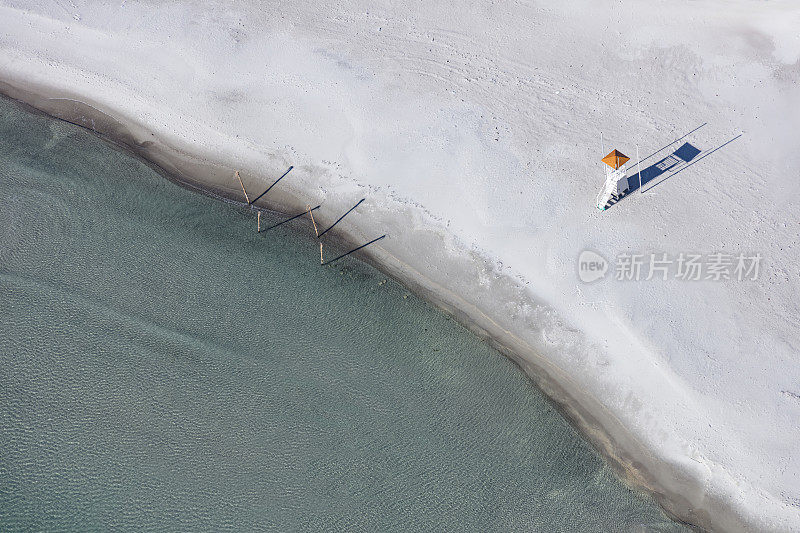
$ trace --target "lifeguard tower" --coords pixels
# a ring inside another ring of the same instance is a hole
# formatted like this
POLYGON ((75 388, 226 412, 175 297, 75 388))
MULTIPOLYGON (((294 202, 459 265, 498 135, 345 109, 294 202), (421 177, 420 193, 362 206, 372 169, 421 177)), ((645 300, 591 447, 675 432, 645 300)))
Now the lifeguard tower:
POLYGON ((615 149, 601 160, 610 168, 606 168, 606 180, 603 188, 597 197, 596 204, 597 208, 604 211, 613 194, 618 196, 630 189, 628 180, 625 176, 626 172, 624 165, 631 159, 615 149))

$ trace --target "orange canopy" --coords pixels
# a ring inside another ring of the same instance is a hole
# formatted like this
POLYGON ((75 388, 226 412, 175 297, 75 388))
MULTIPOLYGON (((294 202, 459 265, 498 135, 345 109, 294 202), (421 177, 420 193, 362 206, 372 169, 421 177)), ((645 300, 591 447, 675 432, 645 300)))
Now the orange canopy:
POLYGON ((630 159, 630 158, 615 149, 601 160, 608 165, 616 170, 630 159))

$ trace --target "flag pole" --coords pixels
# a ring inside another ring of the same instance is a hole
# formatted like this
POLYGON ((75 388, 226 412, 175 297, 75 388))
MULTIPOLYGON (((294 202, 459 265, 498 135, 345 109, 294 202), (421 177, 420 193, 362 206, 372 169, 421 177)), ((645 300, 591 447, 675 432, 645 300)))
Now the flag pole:
POLYGON ((638 181, 639 183, 640 193, 643 193, 641 179, 640 163, 639 148, 637 143, 636 147, 637 153, 637 163, 638 181))

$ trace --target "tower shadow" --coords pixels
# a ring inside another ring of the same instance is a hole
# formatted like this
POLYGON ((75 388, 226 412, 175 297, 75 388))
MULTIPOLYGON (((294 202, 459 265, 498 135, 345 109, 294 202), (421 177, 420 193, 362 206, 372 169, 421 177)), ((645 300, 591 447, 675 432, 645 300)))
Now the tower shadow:
POLYGON ((606 210, 639 190, 643 192, 651 189, 730 143, 742 136, 740 134, 711 150, 704 152, 687 141, 667 156, 645 168, 639 172, 634 170, 625 176, 629 187, 620 194, 612 196, 606 206, 606 210))

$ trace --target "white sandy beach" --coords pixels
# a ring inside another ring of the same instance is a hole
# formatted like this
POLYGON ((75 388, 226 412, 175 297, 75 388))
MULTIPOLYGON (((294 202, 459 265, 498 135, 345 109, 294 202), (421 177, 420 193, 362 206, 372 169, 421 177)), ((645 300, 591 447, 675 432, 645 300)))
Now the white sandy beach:
POLYGON ((671 514, 694 525, 718 531, 800 531, 800 337, 798 243, 800 84, 800 7, 788 1, 565 2, 450 5, 348 1, 328 5, 268 3, 30 2, 0 0, 0 88, 10 96, 122 139, 172 173, 235 199, 241 194, 232 172, 237 168, 251 190, 262 190, 291 165, 296 167, 263 204, 289 212, 321 202, 320 219, 328 224, 363 196, 368 199, 336 229, 355 245, 387 232, 388 237, 368 249, 368 258, 503 347, 564 409, 631 484, 651 490, 671 514), (613 270, 590 285, 579 280, 576 260, 587 248, 612 261, 620 254, 761 254, 758 279, 681 281, 675 277, 618 281, 613 270), (668 145, 641 165, 645 170, 688 141, 700 154, 602 213, 593 204, 603 180, 601 130, 607 151, 614 147, 635 158, 637 143, 643 158, 668 145))

